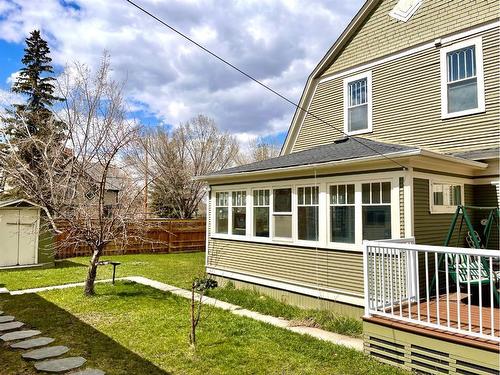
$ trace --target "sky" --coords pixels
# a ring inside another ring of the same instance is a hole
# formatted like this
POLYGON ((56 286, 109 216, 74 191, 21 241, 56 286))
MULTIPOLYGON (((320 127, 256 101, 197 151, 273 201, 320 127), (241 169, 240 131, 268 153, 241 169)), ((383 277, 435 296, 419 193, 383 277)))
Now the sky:
MULTIPOLYGON (((147 125, 175 126, 201 113, 214 118, 219 128, 233 134, 243 143, 258 137, 277 143, 284 141, 295 108, 228 67, 133 7, 124 0, 0 0, 0 105, 17 100, 9 91, 13 78, 21 66, 25 37, 34 29, 40 29, 44 39, 48 41, 55 70, 60 72, 67 64, 77 61, 96 67, 105 50, 111 55, 113 78, 125 81, 125 91, 131 117, 147 125)), ((135 0, 138 4, 225 59, 294 101, 298 102, 308 76, 361 6, 362 0, 135 0)))

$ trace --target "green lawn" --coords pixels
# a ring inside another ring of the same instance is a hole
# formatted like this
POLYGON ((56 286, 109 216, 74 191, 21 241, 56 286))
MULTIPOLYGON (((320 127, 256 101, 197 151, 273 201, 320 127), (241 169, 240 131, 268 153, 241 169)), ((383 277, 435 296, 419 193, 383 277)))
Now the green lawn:
MULTIPOLYGON (((114 287, 108 284, 99 284, 96 288, 97 296, 90 298, 83 297, 81 287, 20 296, 0 295, 0 309, 48 335, 57 339, 56 344, 72 347, 70 354, 85 356, 89 361, 88 365, 100 368, 110 374, 349 374, 398 374, 403 372, 391 367, 383 365, 355 351, 294 333, 217 309, 207 307, 198 334, 199 343, 195 351, 188 346, 189 301, 148 287, 121 281, 114 287)), ((19 353, 8 349, 5 344, 0 349, 2 360, 2 374, 35 374, 33 367, 22 360, 19 353)), ((10 280, 11 285, 21 286, 21 283, 10 280)), ((63 280, 60 274, 50 280, 63 280)), ((180 283, 186 282, 190 278, 183 276, 180 283)), ((165 263, 171 264, 178 261, 169 260, 165 263)), ((165 272, 172 275, 171 271, 166 267, 165 272)))
MULTIPOLYGON (((185 288, 189 288, 193 277, 204 274, 205 253, 197 253, 171 254, 149 254, 114 256, 103 256, 101 260, 115 260, 123 263, 117 267, 117 277, 130 276, 143 276, 173 285, 185 288)), ((43 269, 35 268, 0 271, 0 286, 4 285, 8 290, 15 290, 64 284, 84 281, 86 276, 89 257, 80 257, 56 262, 56 267, 43 269)), ((112 266, 100 266, 98 270, 97 279, 111 279, 112 266)))
MULTIPOLYGON (((255 291, 236 289, 229 286, 209 292, 211 296, 246 308, 266 314, 284 318, 335 332, 352 336, 360 336, 362 332, 362 324, 359 320, 336 315, 329 311, 313 310, 305 310, 262 295, 255 291)), ((116 260, 122 263, 117 269, 117 276, 142 276, 188 289, 194 276, 203 275, 205 257, 204 253, 186 253, 184 254, 152 254, 113 256, 106 256, 102 258, 116 260)), ((15 290, 80 282, 85 279, 89 257, 80 257, 57 262, 55 267, 46 269, 36 268, 0 271, 0 287, 3 283, 10 290, 15 290)), ((104 279, 111 277, 112 266, 103 266, 98 269, 98 279, 104 279)))

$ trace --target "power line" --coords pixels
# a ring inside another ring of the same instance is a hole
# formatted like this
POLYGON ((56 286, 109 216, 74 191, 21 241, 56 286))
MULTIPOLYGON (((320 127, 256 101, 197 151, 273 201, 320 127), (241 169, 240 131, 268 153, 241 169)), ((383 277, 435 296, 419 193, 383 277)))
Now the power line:
POLYGON ((347 137, 354 140, 360 144, 390 161, 405 169, 407 168, 398 162, 354 137, 350 136, 342 130, 331 124, 288 98, 277 91, 244 71, 225 59, 216 54, 193 39, 175 28, 141 6, 130 0, 124 0, 144 13, 183 38, 187 40, 218 60, 235 70, 252 81, 256 83, 298 109, 318 120, 322 123, 328 126, 347 137))

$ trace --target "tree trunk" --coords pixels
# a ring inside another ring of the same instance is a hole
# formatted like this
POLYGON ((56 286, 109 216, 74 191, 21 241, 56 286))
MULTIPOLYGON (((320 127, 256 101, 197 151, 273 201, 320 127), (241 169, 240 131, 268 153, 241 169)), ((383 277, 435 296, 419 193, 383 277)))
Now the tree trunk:
POLYGON ((91 296, 95 294, 94 286, 97 272, 97 264, 99 260, 101 253, 101 249, 96 249, 94 251, 91 259, 89 265, 87 277, 85 282, 85 286, 84 293, 87 296, 91 296))
POLYGON ((194 287, 193 285, 191 292, 191 320, 190 343, 193 347, 196 343, 196 332, 195 309, 195 294, 194 287))

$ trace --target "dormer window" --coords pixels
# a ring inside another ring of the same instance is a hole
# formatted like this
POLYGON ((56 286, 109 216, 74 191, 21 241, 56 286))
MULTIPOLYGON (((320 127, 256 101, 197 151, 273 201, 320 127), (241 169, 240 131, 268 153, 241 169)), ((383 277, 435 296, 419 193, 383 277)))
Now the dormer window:
POLYGON ((476 39, 454 44, 441 50, 441 73, 442 117, 447 118, 473 114, 485 111, 484 96, 484 85, 481 37, 476 39))
POLYGON ((372 131, 372 122, 371 75, 371 71, 360 75, 348 78, 344 80, 344 132, 350 135, 360 134, 370 132, 372 131))

